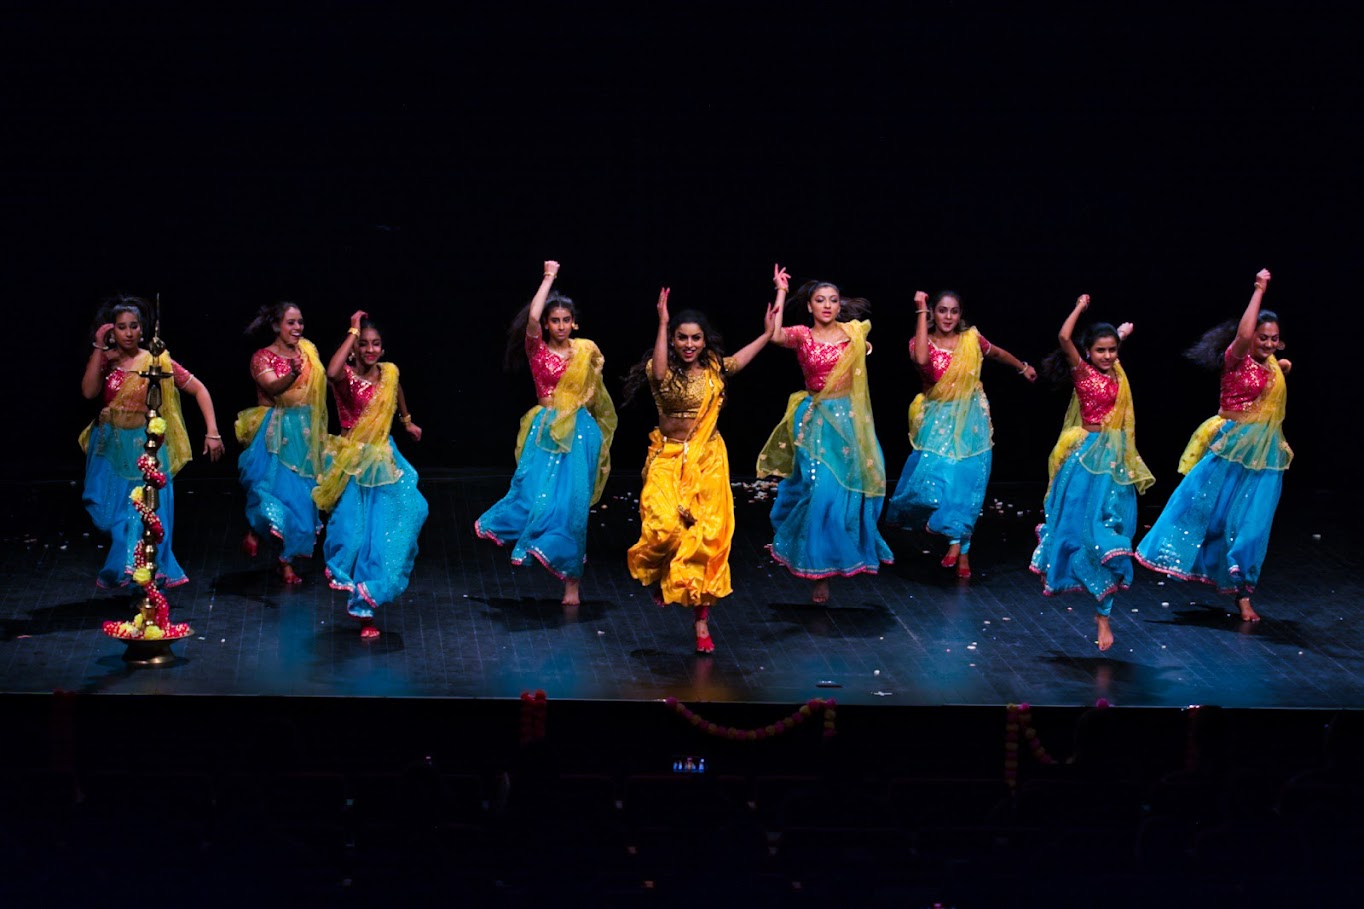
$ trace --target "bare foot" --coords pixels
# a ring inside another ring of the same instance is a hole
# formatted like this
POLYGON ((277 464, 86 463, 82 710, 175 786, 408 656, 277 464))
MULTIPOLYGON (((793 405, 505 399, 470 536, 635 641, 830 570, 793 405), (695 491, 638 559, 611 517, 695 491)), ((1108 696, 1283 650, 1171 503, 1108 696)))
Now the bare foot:
POLYGON ((821 579, 814 581, 812 589, 812 603, 820 605, 827 603, 830 596, 830 591, 828 579, 821 579))
POLYGON ((1250 596, 1242 596, 1237 598, 1237 604, 1240 614, 1241 620, 1247 622, 1257 622, 1261 619, 1252 607, 1250 596))
POLYGON ((1112 646, 1114 642, 1114 637, 1111 630, 1109 617, 1100 615, 1095 617, 1098 630, 1098 648, 1101 652, 1109 650, 1112 646))
POLYGON ((241 546, 243 553, 250 557, 254 558, 257 554, 259 546, 259 540, 252 530, 248 530, 245 535, 242 541, 241 546))
POLYGON ((360 636, 362 640, 370 640, 377 639, 381 634, 380 630, 373 624, 372 620, 367 621, 362 621, 360 632, 360 636))
POLYGON ((302 579, 293 569, 290 563, 286 562, 280 562, 280 574, 283 581, 286 585, 297 585, 302 583, 302 579))
POLYGON ((956 567, 956 573, 958 578, 971 578, 971 571, 968 554, 964 552, 960 554, 956 567))
POLYGON ((957 564, 960 553, 960 543, 952 543, 949 547, 946 553, 940 563, 942 567, 951 568, 957 564))
POLYGON ((660 585, 655 585, 650 588, 650 595, 653 602, 657 606, 662 607, 666 605, 662 594, 660 585))
POLYGON ((696 620, 694 624, 696 636, 696 649, 698 653, 707 654, 714 652, 714 644, 708 630, 708 626, 706 620, 696 620))
POLYGON ((580 579, 574 578, 565 578, 564 594, 560 604, 566 606, 576 606, 580 604, 580 579))

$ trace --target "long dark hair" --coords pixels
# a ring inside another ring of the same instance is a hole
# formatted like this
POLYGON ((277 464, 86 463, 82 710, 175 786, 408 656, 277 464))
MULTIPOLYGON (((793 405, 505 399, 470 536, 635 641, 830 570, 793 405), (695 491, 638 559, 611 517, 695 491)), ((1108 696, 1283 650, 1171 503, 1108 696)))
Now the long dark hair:
POLYGON ((135 314, 142 328, 142 339, 143 345, 150 340, 152 329, 149 319, 151 310, 150 304, 144 299, 136 296, 119 294, 105 299, 101 302, 91 326, 90 333, 92 341, 104 345, 106 339, 94 337, 99 327, 103 325, 116 322, 119 314, 127 312, 135 314))
MULTIPOLYGON (((1055 385, 1068 387, 1074 383, 1071 367, 1063 351, 1058 346, 1042 360, 1038 371, 1050 382, 1055 385)), ((1121 338, 1113 324, 1106 322, 1096 322, 1088 326, 1082 336, 1080 347, 1082 358, 1087 359, 1087 353, 1098 340, 1105 337, 1113 337, 1121 345, 1121 338)))
MULTIPOLYGON (((1235 338, 1239 324, 1239 320, 1228 320, 1206 331, 1197 342, 1184 352, 1185 358, 1205 369, 1212 371, 1220 371, 1223 365, 1225 352, 1235 338)), ((1276 311, 1261 309, 1256 322, 1256 328, 1265 323, 1280 323, 1276 311)))
MULTIPOLYGON (((929 302, 929 325, 934 326, 933 311, 937 309, 937 304, 942 302, 950 296, 958 305, 962 313, 966 313, 966 307, 962 306, 962 295, 955 291, 938 291, 929 302)), ((952 329, 952 334, 959 334, 971 327, 971 323, 966 321, 965 315, 960 315, 952 329)))
MULTIPOLYGON (((696 310, 688 309, 671 316, 668 325, 668 361, 670 381, 675 383, 686 367, 672 346, 671 339, 677 327, 684 324, 696 324, 701 330, 705 339, 705 349, 701 355, 707 363, 716 365, 721 373, 722 383, 727 384, 727 375, 724 365, 725 354, 722 336, 713 328, 704 314, 696 310)), ((653 354, 652 349, 646 351, 640 361, 635 364, 626 376, 622 404, 630 403, 638 391, 648 383, 648 363, 653 354)))
MULTIPOLYGON (((808 304, 815 291, 822 287, 830 287, 840 295, 840 309, 837 321, 849 321, 869 314, 871 304, 867 299, 858 297, 843 297, 837 285, 827 281, 810 280, 803 283, 787 300, 787 306, 794 306, 798 309, 808 304)), ((813 313, 810 319, 813 323, 813 313)))
MULTIPOLYGON (((525 346, 525 336, 530 314, 531 303, 527 302, 518 312, 508 328, 506 348, 504 354, 504 367, 508 372, 526 365, 525 346)), ((550 291, 540 317, 542 332, 547 330, 547 321, 553 309, 566 309, 576 324, 578 312, 572 299, 555 291, 550 291)))
POLYGON ((302 309, 297 304, 291 301, 280 301, 275 303, 261 306, 254 317, 245 330, 245 334, 263 338, 268 335, 274 335, 273 325, 282 321, 285 312, 290 308, 302 309))

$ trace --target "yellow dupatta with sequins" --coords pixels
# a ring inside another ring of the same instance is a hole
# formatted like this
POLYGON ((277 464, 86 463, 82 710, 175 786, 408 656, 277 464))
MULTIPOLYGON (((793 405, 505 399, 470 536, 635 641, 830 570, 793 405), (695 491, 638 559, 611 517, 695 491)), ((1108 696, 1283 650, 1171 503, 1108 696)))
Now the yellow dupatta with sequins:
POLYGON ((394 461, 389 433, 396 410, 399 369, 392 363, 382 362, 373 397, 356 422, 344 435, 330 437, 326 451, 328 464, 311 493, 314 502, 320 510, 330 511, 339 500, 349 482, 353 479, 361 486, 372 487, 388 485, 397 481, 403 474, 394 461))
MULTIPOLYGON (((146 394, 149 382, 139 374, 153 366, 169 374, 173 372, 172 359, 168 349, 155 359, 149 351, 143 350, 133 362, 132 368, 124 370, 126 377, 111 401, 82 432, 78 439, 82 451, 88 451, 89 441, 97 425, 108 424, 120 429, 133 429, 146 427, 146 394)), ((167 456, 170 476, 176 475, 182 467, 192 459, 192 452, 177 390, 172 377, 167 388, 163 379, 162 402, 159 414, 167 423, 163 446, 167 456)))
MULTIPOLYGON (((1081 466, 1093 474, 1109 474, 1119 485, 1135 485, 1139 493, 1144 493, 1156 480, 1138 453, 1135 443, 1135 418, 1129 382, 1120 363, 1115 362, 1114 368, 1119 384, 1118 393, 1113 407, 1105 417, 1098 432, 1099 439, 1086 450, 1080 461, 1081 466)), ((1091 433, 1084 428, 1078 394, 1073 391, 1062 430, 1049 458, 1049 485, 1064 462, 1091 433)))
POLYGON ((960 334, 948 367, 941 378, 913 400, 909 409, 909 439, 913 448, 959 460, 979 455, 993 446, 992 427, 989 423, 988 408, 980 382, 983 360, 979 332, 973 327, 960 334), (928 432, 924 433, 925 408, 928 403, 940 404, 950 409, 944 417, 934 420, 928 432), (971 419, 972 405, 979 405, 985 413, 986 433, 970 432, 977 422, 971 419))
MULTIPOLYGON (((276 404, 271 407, 257 406, 240 411, 234 425, 235 435, 243 448, 249 447, 266 416, 270 416, 272 429, 278 424, 280 408, 291 408, 305 405, 311 408, 306 440, 306 451, 301 458, 294 461, 282 459, 289 468, 305 476, 315 476, 324 469, 327 441, 326 375, 315 345, 306 339, 300 339, 298 346, 302 355, 303 365, 299 379, 276 398, 276 404)), ((267 432, 267 447, 271 454, 279 455, 284 441, 278 431, 267 432)))
MULTIPOLYGON (((610 472, 610 448, 618 422, 613 402, 603 382, 604 358, 596 344, 588 339, 570 339, 572 351, 563 374, 556 385, 551 404, 555 417, 547 426, 543 423, 534 443, 545 451, 568 452, 573 446, 572 434, 577 410, 585 407, 598 425, 602 439, 591 505, 599 500, 610 472)), ((535 418, 544 408, 538 404, 521 417, 515 452, 518 463, 535 418)))
POLYGON ((1252 406, 1233 421, 1218 415, 1207 420, 1194 432, 1179 461, 1178 472, 1185 475, 1210 451, 1220 457, 1240 464, 1252 470, 1287 470, 1292 460, 1293 452, 1283 436, 1282 425, 1286 415, 1286 381, 1276 357, 1271 355, 1264 364, 1271 372, 1271 379, 1252 406), (1240 424, 1238 430, 1225 434, 1217 442, 1212 441, 1224 425, 1232 422, 1240 424))
POLYGON ((790 396, 785 414, 760 453, 757 463, 757 476, 789 476, 794 469, 795 447, 817 452, 830 444, 857 450, 856 472, 850 476, 834 471, 838 483, 847 489, 874 497, 885 496, 885 474, 884 461, 875 433, 866 372, 866 340, 871 328, 870 320, 839 323, 851 340, 826 379, 823 390, 813 395, 803 390, 790 396), (851 429, 821 410, 831 399, 849 398, 851 429), (795 413, 805 398, 814 398, 798 430, 795 424, 795 413), (824 431, 836 433, 837 439, 824 439, 824 431))

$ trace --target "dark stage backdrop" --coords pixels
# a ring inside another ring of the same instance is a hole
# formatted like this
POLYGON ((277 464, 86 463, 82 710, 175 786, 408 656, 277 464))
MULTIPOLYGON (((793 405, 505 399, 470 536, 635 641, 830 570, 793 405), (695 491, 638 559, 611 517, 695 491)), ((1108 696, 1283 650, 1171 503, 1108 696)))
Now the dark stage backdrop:
MULTIPOLYGON (((545 257, 563 261, 560 288, 582 304, 581 333, 598 341, 616 378, 651 344, 656 288, 670 284, 675 306, 705 309, 735 348, 759 331, 773 261, 873 301, 872 396, 891 474, 907 456, 905 411, 917 387, 905 349, 915 289, 955 288, 987 337, 1036 364, 1055 344, 1055 332, 1077 293, 1092 293, 1094 317, 1138 325, 1123 358, 1134 386, 1141 449, 1168 494, 1184 439, 1216 407, 1216 380, 1178 357, 1207 326, 1239 314, 1260 266, 1276 274, 1270 293, 1294 362, 1287 433, 1301 458, 1289 483, 1330 488, 1349 462, 1331 417, 1349 406, 1359 221, 1360 78, 1347 9, 1233 5, 1158 11, 1089 5, 1038 12, 1029 4, 655 5, 626 16, 588 5, 511 5, 436 14, 390 4, 339 3, 264 12, 148 5, 7 7, 3 53, 3 234, 13 420, 3 459, 50 477, 79 477, 77 431, 93 410, 77 393, 96 301, 114 291, 162 295, 170 350, 211 387, 226 436, 235 411, 254 402, 242 329, 261 302, 296 299, 325 358, 358 307, 378 318, 426 440, 402 446, 419 469, 509 467, 518 415, 533 402, 529 376, 500 371, 505 324, 536 287, 545 257)), ((1040 479, 1065 407, 1065 397, 987 364, 999 480, 1040 479)), ((735 475, 751 474, 756 453, 800 378, 792 354, 772 348, 735 382, 723 423, 735 475)), ((625 410, 614 452, 619 471, 638 469, 654 414, 646 400, 625 410)), ((191 476, 230 476, 233 464, 194 463, 191 476)))

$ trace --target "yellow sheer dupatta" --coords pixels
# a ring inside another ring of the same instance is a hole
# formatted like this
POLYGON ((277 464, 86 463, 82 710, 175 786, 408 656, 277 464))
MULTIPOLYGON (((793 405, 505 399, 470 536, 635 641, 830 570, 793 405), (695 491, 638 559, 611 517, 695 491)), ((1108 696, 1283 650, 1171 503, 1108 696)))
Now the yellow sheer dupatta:
MULTIPOLYGON (((595 343, 586 339, 571 339, 572 353, 568 360, 565 372, 556 385, 551 404, 556 417, 547 424, 543 423, 534 443, 545 451, 566 452, 572 449, 576 411, 585 407, 598 425, 602 439, 591 505, 599 500, 610 472, 610 449, 618 422, 613 402, 603 382, 604 357, 595 343)), ((515 455, 518 463, 535 418, 544 408, 537 404, 522 417, 516 444, 515 455)))
MULTIPOLYGON (((1129 383, 1120 362, 1113 367, 1119 382, 1117 399, 1101 425, 1098 441, 1087 449, 1080 462, 1085 469, 1094 474, 1109 474, 1119 485, 1134 485, 1139 493, 1144 493, 1156 480, 1139 455, 1135 443, 1135 417, 1129 383)), ((1090 433, 1084 429, 1078 395, 1073 391, 1062 430, 1049 458, 1049 485, 1064 462, 1090 433)))
MULTIPOLYGON (((157 358, 152 358, 150 352, 144 350, 134 361, 113 399, 81 433, 78 440, 83 451, 88 451, 89 441, 97 425, 107 423, 121 429, 132 429, 145 427, 145 410, 148 381, 139 374, 153 366, 168 374, 173 373, 172 358, 169 351, 165 351, 157 358)), ((176 475, 182 467, 192 459, 192 452, 177 389, 172 378, 162 382, 162 405, 158 413, 167 423, 163 446, 166 453, 171 476, 176 475)))
POLYGON ((840 484, 850 490, 874 497, 884 497, 886 481, 883 457, 876 439, 866 371, 866 339, 872 326, 869 320, 840 323, 851 340, 827 378, 823 390, 812 396, 805 390, 790 395, 785 413, 757 458, 757 472, 760 477, 772 475, 787 477, 793 470, 797 445, 813 451, 831 443, 813 435, 827 431, 835 432, 839 438, 833 444, 856 452, 855 469, 845 474, 837 469, 833 472, 840 484), (826 417, 820 419, 812 433, 812 415, 828 401, 848 397, 851 420, 851 437, 842 422, 826 417), (808 396, 814 399, 799 429, 795 425, 795 411, 808 396))
MULTIPOLYGON (((299 344, 303 362, 300 378, 284 393, 279 396, 276 407, 253 407, 240 411, 234 425, 235 436, 243 448, 249 447, 266 416, 273 413, 272 421, 278 421, 279 408, 306 405, 311 408, 306 441, 307 450, 301 462, 287 465, 306 476, 314 476, 323 469, 327 443, 326 374, 314 343, 302 338, 299 344)), ((283 441, 277 431, 266 438, 269 452, 278 455, 283 441)))
POLYGON ((992 447, 992 426, 988 425, 988 406, 983 398, 980 382, 983 360, 979 332, 972 327, 961 334, 947 370, 941 378, 913 400, 909 410, 909 439, 913 448, 960 460, 980 454, 992 447), (927 402, 946 404, 951 409, 945 418, 936 420, 927 439, 922 435, 927 402), (978 398, 987 424, 982 431, 972 423, 971 411, 978 398))
POLYGON ((1287 470, 1293 458, 1293 451, 1282 435, 1282 424, 1286 415, 1286 384, 1284 374, 1275 357, 1270 356, 1264 365, 1271 371, 1272 378, 1256 401, 1234 421, 1218 416, 1207 419, 1194 433, 1180 458, 1178 473, 1186 474, 1210 451, 1223 458, 1240 464, 1252 470, 1287 470), (1241 431, 1226 434, 1214 444, 1216 433, 1228 422, 1236 422, 1242 425, 1241 431))
POLYGON ((390 439, 390 432, 396 406, 399 371, 395 364, 384 362, 379 364, 380 374, 373 397, 357 421, 344 435, 331 437, 327 447, 328 467, 318 478, 317 485, 312 492, 312 498, 319 509, 330 512, 352 479, 361 485, 369 487, 388 485, 398 480, 403 474, 394 461, 390 439))

